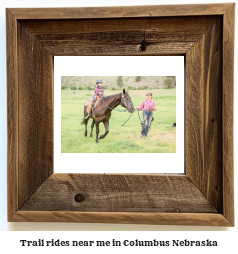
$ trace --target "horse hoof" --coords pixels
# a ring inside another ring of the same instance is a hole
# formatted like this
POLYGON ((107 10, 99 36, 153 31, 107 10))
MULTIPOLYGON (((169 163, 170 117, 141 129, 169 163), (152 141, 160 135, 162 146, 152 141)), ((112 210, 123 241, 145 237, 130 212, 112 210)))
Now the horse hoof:
POLYGON ((97 141, 96 139, 96 143, 99 143, 98 139, 97 141))
POLYGON ((87 137, 87 134, 84 134, 84 137, 87 137))
POLYGON ((93 136, 90 136, 90 138, 93 138, 93 136))

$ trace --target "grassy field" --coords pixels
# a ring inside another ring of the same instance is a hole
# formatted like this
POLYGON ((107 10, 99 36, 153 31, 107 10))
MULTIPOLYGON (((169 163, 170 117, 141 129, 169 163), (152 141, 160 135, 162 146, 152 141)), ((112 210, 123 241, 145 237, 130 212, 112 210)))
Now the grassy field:
MULTIPOLYGON (((84 137, 85 126, 79 124, 83 119, 84 104, 87 99, 92 96, 94 91, 80 90, 73 91, 71 90, 61 90, 61 152, 64 153, 176 153, 176 128, 171 127, 176 120, 176 89, 160 89, 152 91, 153 95, 153 99, 156 103, 157 111, 155 111, 153 115, 155 119, 152 123, 152 127, 147 138, 140 138, 141 126, 137 110, 135 111, 129 121, 124 126, 120 126, 128 119, 130 115, 129 111, 125 113, 113 111, 110 119, 109 128, 109 134, 103 139, 99 140, 99 144, 96 144, 95 140, 96 136, 96 129, 94 126, 93 138, 89 137, 91 129, 91 120, 89 121, 88 128, 88 136, 84 137)), ((151 91, 137 91, 129 91, 130 95, 135 107, 139 107, 146 98, 146 93, 151 91)), ((100 135, 106 133, 102 122, 100 125, 100 135)), ((105 90, 106 95, 110 95, 118 93, 117 91, 113 91, 105 90)), ((143 120, 142 111, 140 111, 140 116, 143 120)), ((124 109, 120 105, 118 108, 124 109)))

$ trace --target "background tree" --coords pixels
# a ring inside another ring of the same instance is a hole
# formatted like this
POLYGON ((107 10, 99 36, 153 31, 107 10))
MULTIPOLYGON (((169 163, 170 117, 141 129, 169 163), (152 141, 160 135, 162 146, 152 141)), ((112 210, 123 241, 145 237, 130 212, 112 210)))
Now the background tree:
POLYGON ((120 88, 124 87, 123 86, 123 77, 122 76, 118 76, 117 81, 117 86, 120 88))
POLYGON ((138 82, 142 80, 142 76, 136 76, 135 81, 138 82))
POLYGON ((176 79, 175 78, 177 77, 173 76, 166 76, 166 78, 164 80, 164 87, 165 89, 169 89, 174 88, 176 83, 176 79))

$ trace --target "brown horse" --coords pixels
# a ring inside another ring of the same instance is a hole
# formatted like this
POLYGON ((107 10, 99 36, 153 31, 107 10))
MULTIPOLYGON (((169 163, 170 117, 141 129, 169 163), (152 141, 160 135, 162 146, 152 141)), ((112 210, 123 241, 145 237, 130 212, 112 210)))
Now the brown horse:
POLYGON ((86 138, 87 134, 87 127, 88 121, 91 117, 93 119, 91 127, 91 132, 90 136, 92 139, 92 134, 94 126, 95 123, 96 125, 96 142, 99 143, 98 139, 103 139, 109 132, 109 120, 111 116, 111 112, 118 106, 120 105, 127 109, 131 114, 134 110, 135 110, 133 104, 129 95, 127 91, 126 93, 124 88, 122 93, 121 93, 101 98, 97 105, 92 111, 92 113, 88 115, 88 113, 87 106, 84 106, 84 118, 80 125, 85 124, 85 131, 84 135, 86 138), (103 122, 104 124, 105 130, 105 134, 104 134, 99 137, 98 138, 99 130, 99 123, 100 123, 103 122))

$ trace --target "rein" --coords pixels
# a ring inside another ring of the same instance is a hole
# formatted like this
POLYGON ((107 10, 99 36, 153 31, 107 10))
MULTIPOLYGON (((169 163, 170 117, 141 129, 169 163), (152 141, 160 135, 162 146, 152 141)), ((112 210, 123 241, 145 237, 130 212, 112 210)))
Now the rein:
MULTIPOLYGON (((108 108, 112 110, 114 110, 120 112, 126 112, 127 110, 128 109, 121 110, 123 109, 114 109, 110 107, 107 105, 106 104, 104 100, 103 101, 104 105, 108 108)), ((146 120, 147 120, 148 116, 147 114, 147 118, 144 120, 141 120, 139 112, 139 109, 138 111, 138 115, 141 123, 145 123, 146 120)), ((128 122, 132 115, 133 115, 134 111, 133 111, 129 117, 121 126, 122 126, 128 122)), ((124 103, 126 107, 126 108, 132 104, 133 104, 131 101, 131 103, 127 105, 125 100, 124 99, 124 103)), ((121 103, 123 99, 123 95, 121 98, 121 103)), ((147 110, 145 111, 149 111, 151 110, 147 110)))
MULTIPOLYGON (((141 120, 139 112, 139 109, 138 111, 138 115, 141 122, 142 123, 144 124, 148 117, 148 114, 145 120, 141 120)), ((145 110, 143 111, 148 111, 153 112, 150 110, 145 110)))
POLYGON ((122 126, 126 123, 128 122, 132 115, 133 115, 134 111, 133 111, 129 117, 121 126, 122 126))
MULTIPOLYGON (((121 126, 125 125, 124 124, 128 122, 132 115, 133 115, 134 111, 133 111, 129 117, 121 126)), ((138 109, 138 114, 140 121, 140 122, 144 124, 148 117, 148 114, 147 117, 143 122, 141 119, 139 114, 139 110, 138 109)), ((145 111, 150 111, 148 110, 147 110, 145 111)))

